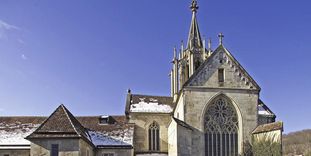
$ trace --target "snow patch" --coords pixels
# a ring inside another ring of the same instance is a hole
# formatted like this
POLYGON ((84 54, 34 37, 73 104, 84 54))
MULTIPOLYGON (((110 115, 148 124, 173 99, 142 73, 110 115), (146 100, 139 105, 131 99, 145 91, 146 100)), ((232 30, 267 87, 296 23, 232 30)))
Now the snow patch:
POLYGON ((39 124, 34 124, 30 123, 22 124, 19 122, 15 122, 17 123, 12 123, 8 124, 4 123, 0 123, 0 145, 30 145, 30 142, 24 138, 29 135, 38 127, 39 127, 39 124))
POLYGON ((112 131, 110 132, 101 132, 89 130, 88 132, 90 136, 91 140, 95 146, 114 146, 112 145, 119 146, 125 146, 132 145, 133 143, 133 134, 134 130, 133 127, 125 129, 112 131))
POLYGON ((272 114, 263 107, 264 106, 259 105, 258 108, 258 114, 261 115, 270 115, 272 114))
POLYGON ((150 98, 149 101, 151 102, 147 102, 146 103, 145 98, 139 98, 140 100, 140 102, 135 104, 132 104, 130 108, 130 111, 133 112, 147 112, 164 113, 171 113, 173 110, 169 105, 165 104, 160 104, 157 99, 150 98))

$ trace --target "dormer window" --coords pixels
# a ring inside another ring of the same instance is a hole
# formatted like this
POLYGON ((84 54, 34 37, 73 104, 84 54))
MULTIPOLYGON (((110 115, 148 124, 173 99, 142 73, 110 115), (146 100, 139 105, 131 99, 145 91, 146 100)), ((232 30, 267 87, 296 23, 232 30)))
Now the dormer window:
POLYGON ((102 124, 108 124, 109 120, 109 116, 104 115, 106 116, 101 116, 99 120, 99 123, 102 124))
POLYGON ((109 124, 114 124, 115 123, 115 119, 113 117, 106 115, 102 115, 104 116, 100 116, 99 120, 99 124, 104 124, 102 125, 109 124))

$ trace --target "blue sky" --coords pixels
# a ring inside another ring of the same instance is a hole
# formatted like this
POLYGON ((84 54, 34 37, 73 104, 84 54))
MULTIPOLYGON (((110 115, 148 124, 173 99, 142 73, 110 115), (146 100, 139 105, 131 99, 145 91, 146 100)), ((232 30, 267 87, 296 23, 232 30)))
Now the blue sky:
MULTIPOLYGON (((3 0, 0 3, 0 115, 49 115, 60 103, 64 103, 75 115, 123 114, 127 89, 131 88, 134 93, 162 95, 169 95, 169 79, 168 74, 171 67, 172 50, 175 45, 179 45, 181 40, 186 40, 191 18, 191 13, 189 9, 190 0, 133 0, 98 0, 88 1, 70 0, 66 1, 56 0, 52 1, 34 0, 25 1, 3 0)), ((222 31, 225 35, 224 44, 258 83, 262 87, 261 98, 277 115, 277 119, 285 122, 285 132, 289 132, 302 129, 311 128, 311 85, 310 81, 311 71, 311 63, 309 59, 311 55, 311 12, 309 8, 311 1, 307 0, 259 0, 255 1, 237 0, 199 0, 198 18, 201 34, 207 38, 211 36, 214 49, 217 44, 217 34, 222 31)))

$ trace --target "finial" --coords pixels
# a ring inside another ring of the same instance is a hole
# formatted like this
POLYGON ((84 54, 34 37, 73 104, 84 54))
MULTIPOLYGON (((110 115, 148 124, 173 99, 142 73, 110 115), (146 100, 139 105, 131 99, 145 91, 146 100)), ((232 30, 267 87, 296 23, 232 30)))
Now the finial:
POLYGON ((183 53, 184 49, 184 44, 182 39, 181 41, 181 50, 183 53))
POLYGON ((128 94, 131 94, 131 89, 130 88, 127 90, 128 94))
POLYGON ((224 36, 223 33, 219 33, 218 38, 219 36, 219 45, 222 45, 223 44, 223 40, 224 36))
POLYGON ((197 12, 197 11, 199 8, 197 2, 197 0, 192 0, 192 4, 191 4, 190 8, 192 11, 193 12, 197 12))

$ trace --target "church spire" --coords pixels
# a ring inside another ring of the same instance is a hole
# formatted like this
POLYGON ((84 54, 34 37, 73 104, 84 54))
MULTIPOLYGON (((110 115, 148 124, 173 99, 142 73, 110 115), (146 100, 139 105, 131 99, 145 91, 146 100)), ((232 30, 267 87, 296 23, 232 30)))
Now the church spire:
POLYGON ((192 4, 191 4, 190 8, 192 12, 192 17, 191 24, 189 32, 188 39, 187 47, 188 49, 197 48, 202 48, 202 41, 199 29, 198 23, 196 17, 197 10, 199 9, 197 2, 197 0, 192 0, 192 4))

